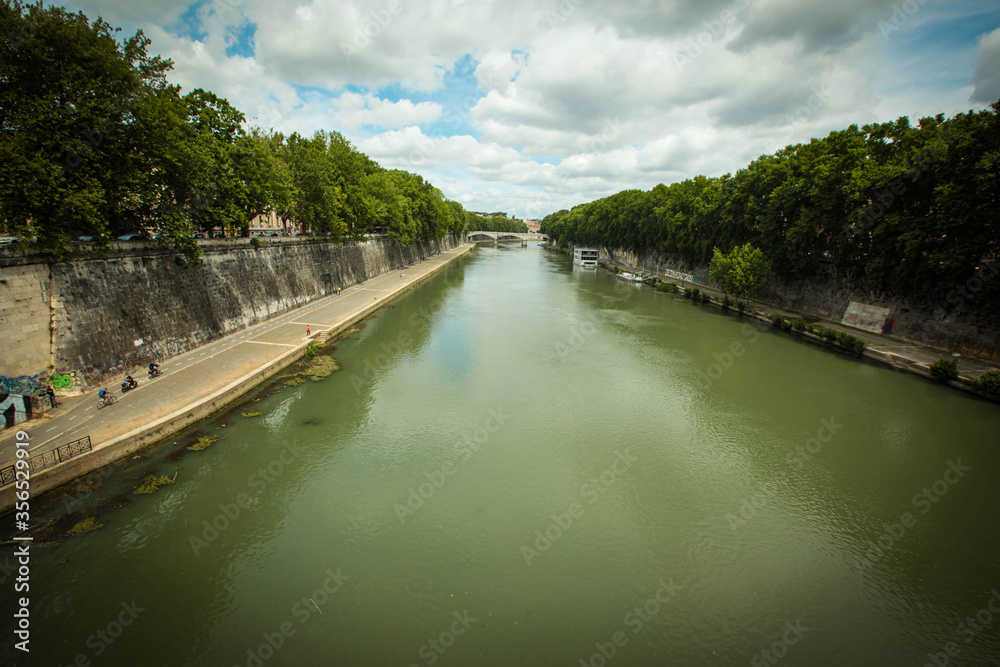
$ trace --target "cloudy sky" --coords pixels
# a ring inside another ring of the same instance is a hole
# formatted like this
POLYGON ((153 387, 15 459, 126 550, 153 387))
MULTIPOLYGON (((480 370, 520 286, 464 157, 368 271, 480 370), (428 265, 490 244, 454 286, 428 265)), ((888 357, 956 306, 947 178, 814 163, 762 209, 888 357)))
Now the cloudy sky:
POLYGON ((246 113, 249 124, 288 133, 336 129, 383 166, 417 172, 467 208, 533 218, 629 188, 645 189, 702 174, 714 176, 739 169, 758 155, 850 125, 980 109, 1000 99, 1000 4, 993 0, 537 0, 202 0, 190 4, 157 0, 73 0, 65 6, 105 20, 130 34, 140 27, 153 42, 149 50, 174 60, 170 79, 186 91, 199 87, 218 93, 246 113))

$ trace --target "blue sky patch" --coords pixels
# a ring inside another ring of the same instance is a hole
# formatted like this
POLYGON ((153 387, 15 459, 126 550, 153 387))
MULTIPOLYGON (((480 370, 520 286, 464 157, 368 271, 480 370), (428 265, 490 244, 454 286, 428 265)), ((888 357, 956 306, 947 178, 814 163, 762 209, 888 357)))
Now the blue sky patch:
POLYGON ((189 5, 186 10, 181 16, 175 25, 170 27, 168 31, 179 36, 188 37, 194 40, 203 41, 208 34, 204 29, 198 13, 201 7, 209 4, 212 0, 200 0, 189 5))
POLYGON ((227 36, 227 43, 226 55, 230 57, 237 56, 248 58, 253 57, 255 52, 254 39, 258 25, 248 21, 236 28, 232 28, 227 36))

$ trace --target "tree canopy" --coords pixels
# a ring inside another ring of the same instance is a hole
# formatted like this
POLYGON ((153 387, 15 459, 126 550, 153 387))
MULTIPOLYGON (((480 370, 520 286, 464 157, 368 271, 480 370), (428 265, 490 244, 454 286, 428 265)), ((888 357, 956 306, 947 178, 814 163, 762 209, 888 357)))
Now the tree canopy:
POLYGON ((253 217, 273 213, 287 223, 337 239, 357 240, 378 229, 407 245, 461 231, 466 223, 465 210, 415 173, 382 169, 337 132, 317 131, 311 138, 246 128, 244 114, 212 92, 199 89, 184 94, 165 79, 173 63, 147 53, 149 41, 141 32, 119 41, 118 31, 99 19, 92 22, 82 13, 73 14, 60 7, 4 2, 0 7, 0 74, 0 225, 5 233, 28 239, 40 250, 63 260, 72 253, 71 241, 79 235, 91 236, 100 247, 124 233, 139 232, 197 259, 200 251, 191 234, 199 231, 224 230, 228 235, 247 233, 253 217))
MULTIPOLYGON (((905 116, 896 121, 849 128, 762 156, 736 173, 712 178, 700 176, 670 185, 657 185, 649 191, 629 190, 544 217, 540 230, 560 241, 669 254, 690 265, 708 265, 716 248, 726 252, 750 242, 772 261, 776 275, 788 278, 813 276, 822 265, 828 265, 840 276, 865 279, 879 286, 906 293, 931 291, 944 292, 968 281, 985 265, 997 261, 1000 250, 1000 101, 988 110, 922 119, 913 127, 905 116)), ((974 296, 977 303, 1000 305, 1000 280, 985 284, 974 296)))
POLYGON ((486 214, 475 212, 469 212, 468 219, 468 231, 514 232, 512 233, 528 233, 528 228, 526 223, 520 220, 507 217, 507 213, 499 212, 490 214, 486 214))
POLYGON ((730 253, 724 254, 716 247, 713 252, 713 257, 710 263, 710 277, 726 292, 741 298, 751 299, 766 287, 773 273, 771 264, 760 250, 748 243, 742 246, 734 248, 730 253))

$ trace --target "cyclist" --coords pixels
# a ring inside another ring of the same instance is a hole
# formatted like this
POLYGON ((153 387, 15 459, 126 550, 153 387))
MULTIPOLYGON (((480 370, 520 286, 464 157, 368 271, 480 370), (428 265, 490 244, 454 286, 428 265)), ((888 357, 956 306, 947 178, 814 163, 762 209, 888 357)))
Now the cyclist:
POLYGON ((99 391, 99 397, 103 400, 106 398, 107 394, 107 387, 103 388, 99 391))
POLYGON ((148 368, 148 370, 151 375, 156 373, 158 370, 159 366, 160 365, 154 362, 150 362, 148 368))

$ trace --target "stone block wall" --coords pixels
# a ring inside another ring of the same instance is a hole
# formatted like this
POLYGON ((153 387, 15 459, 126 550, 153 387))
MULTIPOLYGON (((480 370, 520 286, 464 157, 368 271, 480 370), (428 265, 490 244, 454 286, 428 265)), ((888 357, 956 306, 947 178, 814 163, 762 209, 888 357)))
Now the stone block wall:
POLYGON ((244 239, 204 244, 204 264, 194 267, 178 254, 140 244, 117 247, 108 258, 88 257, 51 265, 33 257, 6 259, 0 266, 0 377, 74 372, 81 382, 134 365, 165 359, 329 294, 456 246, 455 239, 449 238, 404 248, 389 238, 374 238, 361 243, 335 244, 316 239, 272 241, 255 250, 244 239))
POLYGON ((0 370, 0 375, 12 377, 38 373, 50 364, 49 353, 51 340, 50 323, 50 268, 47 263, 8 266, 0 270, 0 370))
MULTIPOLYGON (((758 299, 783 307, 840 322, 851 301, 888 308, 894 323, 892 335, 901 338, 982 359, 1000 363, 1000 313, 978 309, 957 291, 946 294, 921 294, 903 295, 880 289, 861 280, 835 275, 831 267, 824 266, 810 279, 790 281, 775 281, 758 299)), ((717 287, 711 282, 707 265, 690 265, 676 257, 654 252, 636 253, 620 249, 601 249, 604 253, 617 260, 650 270, 667 268, 693 275, 698 283, 717 287)), ((1000 272, 994 267, 983 271, 981 280, 1000 280, 1000 272)), ((969 293, 977 289, 975 282, 967 288, 969 293)))

